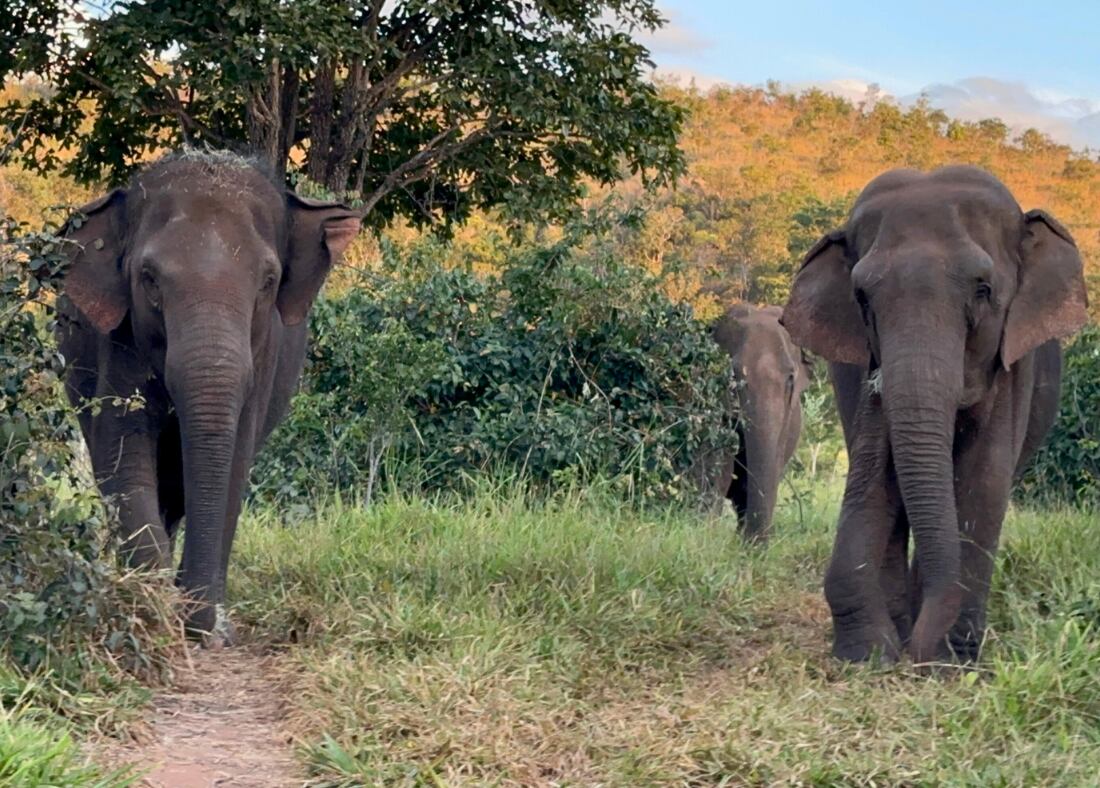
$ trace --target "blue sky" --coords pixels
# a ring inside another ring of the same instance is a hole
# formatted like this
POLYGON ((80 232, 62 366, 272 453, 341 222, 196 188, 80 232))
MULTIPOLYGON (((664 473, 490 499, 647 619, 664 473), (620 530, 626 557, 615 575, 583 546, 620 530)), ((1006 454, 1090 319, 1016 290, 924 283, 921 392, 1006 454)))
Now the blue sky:
POLYGON ((1041 3, 931 0, 923 3, 859 0, 808 2, 804 0, 658 0, 658 4, 671 24, 646 41, 661 72, 695 80, 704 88, 716 82, 759 84, 773 78, 792 86, 818 85, 855 98, 872 82, 905 103, 924 93, 953 115, 970 119, 996 114, 1020 130, 1034 124, 1064 142, 1100 148, 1100 2, 1071 1, 1041 3))

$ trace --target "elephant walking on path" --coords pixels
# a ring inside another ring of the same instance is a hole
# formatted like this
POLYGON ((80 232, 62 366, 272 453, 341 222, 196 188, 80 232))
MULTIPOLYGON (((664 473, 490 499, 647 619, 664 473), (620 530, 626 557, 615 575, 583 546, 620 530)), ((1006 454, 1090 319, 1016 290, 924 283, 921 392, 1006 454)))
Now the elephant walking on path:
POLYGON ((711 482, 734 506, 744 533, 749 539, 764 540, 769 536, 779 485, 785 468, 797 446, 801 429, 801 394, 810 380, 801 353, 779 321, 780 307, 756 307, 740 303, 732 307, 720 318, 713 330, 714 339, 731 357, 732 377, 739 386, 738 398, 741 408, 741 419, 737 427, 739 446, 736 456, 719 456, 713 464, 711 482))
POLYGON ((128 555, 135 565, 165 567, 171 562, 173 535, 185 514, 186 526, 178 583, 198 604, 188 623, 189 631, 215 645, 230 640, 229 624, 220 617, 231 547, 250 468, 256 452, 286 411, 304 362, 307 334, 305 318, 327 274, 360 229, 360 214, 343 206, 302 199, 268 177, 260 166, 230 154, 186 152, 166 157, 138 174, 128 189, 119 189, 84 207, 69 224, 66 236, 74 242, 60 310, 59 345, 70 366, 66 383, 88 445, 98 485, 118 501, 121 529, 128 555), (136 395, 143 401, 139 408, 126 400, 136 395))
POLYGON ((848 660, 897 659, 906 647, 915 663, 976 659, 984 636, 987 598, 999 537, 1015 474, 1042 441, 1056 414, 1060 384, 1061 352, 1057 340, 1078 331, 1087 321, 1087 302, 1080 255, 1068 231, 1042 210, 1022 211, 1009 191, 994 176, 973 167, 953 166, 926 173, 906 169, 890 171, 874 179, 859 196, 844 227, 825 236, 810 250, 797 275, 782 320, 795 342, 829 360, 850 454, 850 468, 825 589, 834 622, 834 655, 848 660), (912 566, 907 565, 910 532, 916 545, 912 566))

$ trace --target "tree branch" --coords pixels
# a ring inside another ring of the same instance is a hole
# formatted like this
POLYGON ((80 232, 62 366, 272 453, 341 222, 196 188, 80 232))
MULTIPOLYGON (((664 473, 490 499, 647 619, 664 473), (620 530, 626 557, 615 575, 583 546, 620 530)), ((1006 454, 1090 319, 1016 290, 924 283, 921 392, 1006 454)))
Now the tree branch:
POLYGON ((464 123, 458 123, 438 133, 415 154, 390 172, 379 186, 364 201, 363 212, 367 213, 380 201, 395 189, 418 181, 432 174, 430 165, 454 157, 463 151, 485 140, 502 136, 508 133, 494 127, 491 121, 484 126, 472 131, 449 145, 441 145, 445 140, 461 130, 464 123))

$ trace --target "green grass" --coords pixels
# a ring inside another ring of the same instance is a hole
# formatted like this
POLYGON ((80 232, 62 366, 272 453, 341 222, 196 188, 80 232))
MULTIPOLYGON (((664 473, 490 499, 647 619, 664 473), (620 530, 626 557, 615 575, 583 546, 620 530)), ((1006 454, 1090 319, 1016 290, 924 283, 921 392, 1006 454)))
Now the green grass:
POLYGON ((284 526, 272 511, 251 511, 241 529, 231 592, 237 614, 258 636, 286 646, 283 657, 292 722, 318 784, 524 784, 1073 785, 1092 784, 1100 772, 1100 571, 1100 533, 1091 514, 1014 512, 1009 519, 992 604, 990 642, 979 672, 929 679, 912 676, 904 667, 891 670, 846 667, 828 658, 830 625, 820 589, 840 492, 830 487, 784 508, 767 551, 742 546, 729 518, 706 518, 680 511, 639 513, 595 493, 573 493, 546 504, 490 490, 463 504, 392 498, 367 510, 333 502, 309 519, 284 526))
POLYGON ((0 786, 66 788, 122 788, 136 784, 136 778, 127 770, 105 770, 90 763, 58 719, 44 720, 41 715, 21 708, 6 711, 0 708, 0 786))

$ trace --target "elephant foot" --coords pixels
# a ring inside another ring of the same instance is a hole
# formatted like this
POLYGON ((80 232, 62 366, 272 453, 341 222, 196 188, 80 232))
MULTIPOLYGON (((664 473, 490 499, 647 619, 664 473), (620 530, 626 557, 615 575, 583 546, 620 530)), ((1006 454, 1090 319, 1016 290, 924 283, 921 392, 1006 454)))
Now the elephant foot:
POLYGON ((213 605, 204 605, 193 613, 188 619, 186 626, 186 630, 189 637, 198 641, 203 648, 214 650, 219 650, 235 645, 237 641, 236 630, 223 604, 218 603, 213 605))
POLYGON ((832 655, 838 659, 855 663, 868 663, 885 666, 896 664, 901 659, 902 649, 896 633, 868 632, 835 634, 832 655))
POLYGON ((912 621, 907 610, 905 612, 891 616, 893 623, 898 634, 901 650, 905 650, 908 646, 912 632, 912 621))
POLYGON ((965 631, 953 630, 949 633, 948 644, 950 655, 957 663, 967 664, 977 662, 980 654, 984 633, 976 633, 968 627, 965 631))
POLYGON ((158 524, 147 523, 128 535, 121 544, 120 551, 129 566, 137 569, 157 571, 171 568, 172 555, 167 534, 164 528, 158 524))
POLYGON ((215 651, 234 646, 237 641, 236 629, 226 610, 224 605, 218 603, 215 607, 215 622, 213 630, 204 637, 202 643, 203 647, 215 651))

